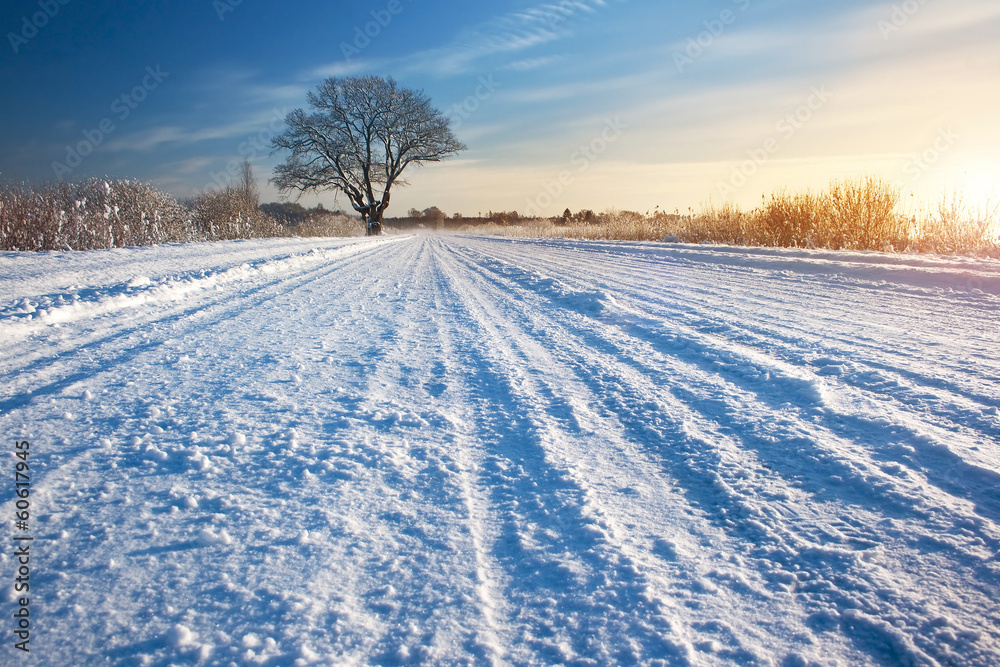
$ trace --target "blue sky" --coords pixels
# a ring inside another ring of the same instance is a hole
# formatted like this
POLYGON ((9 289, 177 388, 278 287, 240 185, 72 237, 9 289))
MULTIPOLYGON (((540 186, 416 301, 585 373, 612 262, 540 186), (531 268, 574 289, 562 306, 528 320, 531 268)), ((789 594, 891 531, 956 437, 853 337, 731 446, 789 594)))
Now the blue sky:
MULTIPOLYGON (((903 2, 732 0, 693 3, 635 0, 470 3, 415 0, 277 3, 252 0, 128 3, 39 0, 7 3, 0 9, 1 179, 35 181, 72 180, 95 176, 142 179, 182 197, 227 180, 227 167, 251 156, 267 201, 279 196, 266 181, 280 157, 271 155, 268 140, 289 110, 304 106, 306 93, 326 76, 379 73, 426 92, 438 108, 453 118, 456 134, 470 148, 454 160, 408 172, 409 187, 395 192, 390 214, 436 205, 449 213, 512 210, 554 214, 568 208, 686 209, 729 199, 748 207, 778 188, 822 187, 835 178, 872 174, 891 180, 915 201, 933 200, 944 189, 959 188, 975 198, 994 189, 1000 174, 1000 5, 993 0, 907 0, 903 2)), ((336 205, 332 192, 304 202, 336 205)))

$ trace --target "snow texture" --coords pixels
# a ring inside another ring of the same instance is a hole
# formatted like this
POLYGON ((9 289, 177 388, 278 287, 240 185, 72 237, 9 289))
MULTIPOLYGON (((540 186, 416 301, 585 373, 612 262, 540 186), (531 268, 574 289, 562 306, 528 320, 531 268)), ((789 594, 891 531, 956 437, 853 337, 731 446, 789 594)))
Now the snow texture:
MULTIPOLYGON (((6 630, 0 663, 37 665, 614 664, 673 665, 997 665, 1000 659, 1000 262, 974 259, 633 243, 512 240, 430 235, 373 239, 248 241, 72 253, 0 253, 0 428, 11 463, 14 438, 30 439, 32 476, 32 652, 23 656, 6 630)), ((12 462, 0 496, 8 540, 15 533, 12 462)), ((0 554, 6 610, 12 611, 15 560, 9 547, 0 554)))

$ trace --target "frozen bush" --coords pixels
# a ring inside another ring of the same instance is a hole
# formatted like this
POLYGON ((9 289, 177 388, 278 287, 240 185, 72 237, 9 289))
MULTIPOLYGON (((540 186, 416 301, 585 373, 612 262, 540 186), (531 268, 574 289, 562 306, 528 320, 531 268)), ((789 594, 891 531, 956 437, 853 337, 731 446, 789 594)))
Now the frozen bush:
POLYGON ((282 228, 275 220, 260 210, 259 192, 250 162, 245 160, 239 179, 236 184, 226 186, 224 189, 205 192, 194 199, 191 204, 194 211, 194 223, 197 231, 205 240, 223 240, 257 238, 282 236, 282 228))
POLYGON ((143 245, 192 240, 192 230, 187 210, 173 198, 145 183, 127 180, 105 180, 93 178, 79 183, 50 184, 39 187, 0 185, 0 247, 7 250, 82 250, 143 245))

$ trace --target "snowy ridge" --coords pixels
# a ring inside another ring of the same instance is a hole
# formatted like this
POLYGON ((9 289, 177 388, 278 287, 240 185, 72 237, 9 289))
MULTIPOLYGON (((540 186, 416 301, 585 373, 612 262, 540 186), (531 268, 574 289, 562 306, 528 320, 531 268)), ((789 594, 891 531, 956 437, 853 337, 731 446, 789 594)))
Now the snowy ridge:
MULTIPOLYGON (((413 236, 358 242, 320 241, 232 244, 194 251, 179 246, 117 253, 118 274, 101 281, 82 253, 46 284, 43 256, 3 256, 21 291, 4 293, 4 347, 0 429, 33 442, 33 528, 39 554, 36 664, 575 664, 721 665, 994 664, 1000 659, 1000 308, 994 286, 1000 263, 977 260, 642 244, 413 236), (16 312, 24 300, 42 305, 45 295, 74 294, 87 303, 57 325, 16 312)), ((12 517, 14 499, 8 487, 0 488, 1 511, 12 517)), ((3 573, 14 567, 10 554, 0 554, 3 573)))
POLYGON ((135 275, 126 282, 94 289, 72 289, 62 293, 39 296, 35 300, 25 297, 16 302, 0 308, 0 333, 7 342, 18 342, 48 325, 62 324, 139 308, 145 305, 183 301, 193 295, 208 290, 222 291, 226 287, 270 276, 280 275, 361 251, 374 242, 369 241, 321 250, 312 247, 308 252, 279 259, 273 257, 210 271, 203 270, 177 275, 169 274, 154 278, 144 274, 135 275))

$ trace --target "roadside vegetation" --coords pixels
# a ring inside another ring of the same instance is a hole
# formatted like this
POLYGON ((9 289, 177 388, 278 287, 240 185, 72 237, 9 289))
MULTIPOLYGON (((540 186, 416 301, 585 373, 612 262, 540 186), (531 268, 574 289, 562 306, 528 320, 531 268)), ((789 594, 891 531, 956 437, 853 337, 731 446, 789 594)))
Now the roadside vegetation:
POLYGON ((63 183, 38 186, 0 184, 0 250, 40 251, 53 250, 84 250, 183 242, 276 237, 354 236, 363 234, 362 222, 356 217, 327 211, 320 207, 308 209, 296 204, 261 205, 252 167, 245 163, 242 175, 235 184, 181 202, 146 183, 128 180, 91 179, 77 183, 63 183))
POLYGON ((523 219, 512 213, 501 214, 507 221, 464 226, 462 231, 514 237, 547 237, 719 244, 749 246, 789 247, 980 255, 1000 258, 1000 201, 972 207, 960 194, 951 194, 929 209, 903 212, 899 189, 877 179, 864 178, 851 181, 833 182, 826 191, 790 193, 782 190, 764 199, 759 207, 746 211, 730 203, 704 206, 701 211, 680 212, 611 210, 596 214, 588 210, 575 214, 567 210, 559 217, 540 219, 523 219))
MULTIPOLYGON (((877 179, 867 178, 834 183, 822 192, 775 192, 754 210, 743 210, 730 203, 704 206, 701 211, 641 212, 623 210, 565 212, 553 218, 524 218, 515 211, 481 213, 471 218, 458 213, 449 215, 437 207, 409 211, 405 217, 384 218, 386 232, 432 230, 516 237, 593 239, 906 252, 979 255, 1000 258, 1000 202, 972 207, 957 193, 944 198, 934 207, 903 213, 899 190, 877 179)), ((181 202, 141 181, 91 179, 83 182, 40 186, 0 185, 0 250, 82 250, 168 243, 276 237, 358 236, 365 233, 365 223, 358 216, 285 202, 262 204, 251 166, 247 163, 235 184, 181 202)))

